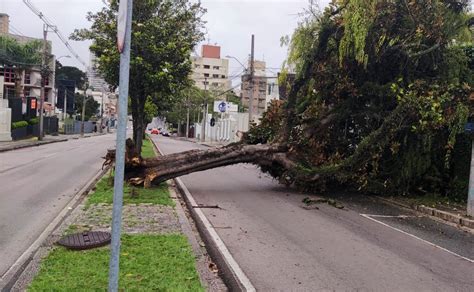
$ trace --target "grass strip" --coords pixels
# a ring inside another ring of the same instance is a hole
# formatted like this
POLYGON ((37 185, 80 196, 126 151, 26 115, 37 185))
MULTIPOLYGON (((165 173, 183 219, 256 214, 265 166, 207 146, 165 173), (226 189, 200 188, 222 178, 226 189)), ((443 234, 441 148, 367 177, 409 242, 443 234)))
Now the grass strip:
MULTIPOLYGON (((122 235, 119 288, 125 291, 204 291, 195 268, 195 258, 185 236, 177 235, 122 235)), ((106 291, 108 283, 108 268, 110 252, 108 247, 101 248, 84 251, 71 251, 61 247, 53 249, 43 261, 39 272, 28 288, 29 291, 106 291)))
MULTIPOLYGON (((147 203, 171 206, 175 206, 174 201, 170 197, 168 186, 165 182, 157 186, 149 188, 138 187, 134 187, 127 184, 124 185, 124 196, 123 198, 124 204, 134 204, 147 203)), ((109 183, 110 177, 105 176, 96 184, 95 191, 91 194, 90 194, 86 203, 86 208, 93 204, 98 204, 100 203, 113 204, 113 187, 109 183)))

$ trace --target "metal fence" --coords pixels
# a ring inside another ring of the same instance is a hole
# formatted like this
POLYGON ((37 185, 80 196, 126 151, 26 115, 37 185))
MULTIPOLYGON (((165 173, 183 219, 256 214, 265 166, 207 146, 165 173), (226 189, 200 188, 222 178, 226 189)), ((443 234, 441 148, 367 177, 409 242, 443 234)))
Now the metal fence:
MULTIPOLYGON (((81 132, 81 121, 69 121, 64 124, 64 134, 80 134, 81 132)), ((84 133, 91 133, 94 131, 95 127, 95 123, 94 123, 90 121, 85 121, 84 124, 84 133)))

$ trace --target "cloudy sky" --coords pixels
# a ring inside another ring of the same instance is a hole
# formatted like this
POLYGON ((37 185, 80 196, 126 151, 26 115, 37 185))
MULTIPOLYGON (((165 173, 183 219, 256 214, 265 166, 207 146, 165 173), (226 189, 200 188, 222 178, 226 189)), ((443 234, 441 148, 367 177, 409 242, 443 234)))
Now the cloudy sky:
MULTIPOLYGON (((245 64, 250 51, 251 34, 255 34, 255 58, 266 61, 270 73, 277 72, 286 56, 286 48, 280 48, 280 36, 291 34, 297 25, 299 19, 298 15, 308 4, 308 0, 210 0, 201 2, 207 10, 205 17, 208 36, 204 43, 217 44, 222 47, 221 56, 232 55, 245 64)), ((98 11, 103 5, 102 0, 29 0, 50 19, 66 37, 76 28, 84 28, 90 25, 84 17, 88 11, 98 11)), ((20 0, 0 0, 0 13, 7 13, 10 17, 10 32, 38 38, 42 38, 42 21, 20 0)), ((52 32, 47 39, 53 40, 53 52, 57 57, 70 54, 66 48, 52 32)), ((89 62, 88 42, 71 42, 74 49, 84 61, 89 62)), ((236 75, 242 70, 240 65, 235 61, 231 59, 229 75, 236 75)), ((61 62, 66 65, 76 66, 84 70, 83 66, 74 59, 61 58, 61 62)), ((324 7, 330 0, 319 0, 319 6, 324 7)), ((200 46, 195 51, 200 53, 200 46)))

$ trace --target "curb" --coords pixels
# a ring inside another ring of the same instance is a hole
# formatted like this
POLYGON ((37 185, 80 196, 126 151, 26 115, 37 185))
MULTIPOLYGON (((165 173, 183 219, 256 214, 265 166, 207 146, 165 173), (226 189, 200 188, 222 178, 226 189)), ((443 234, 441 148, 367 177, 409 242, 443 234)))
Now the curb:
MULTIPOLYGON (((196 224, 198 231, 206 245, 209 254, 213 260, 219 267, 219 273, 228 287, 232 291, 256 291, 256 288, 252 284, 233 257, 220 237, 201 209, 192 207, 197 205, 195 200, 180 178, 175 178, 174 180, 179 191, 186 204, 187 208, 196 224)), ((161 155, 164 155, 153 139, 150 140, 161 155)))
POLYGON ((92 179, 85 183, 85 184, 71 199, 63 209, 43 231, 39 236, 5 273, 0 279, 0 291, 5 292, 11 291, 16 282, 28 265, 33 259, 36 254, 43 243, 62 223, 80 203, 89 192, 93 188, 97 182, 109 169, 107 166, 106 168, 99 170, 92 179))
POLYGON ((59 142, 63 142, 68 141, 68 138, 63 138, 65 139, 60 139, 49 141, 35 142, 37 143, 19 145, 15 145, 9 148, 0 148, 0 152, 5 152, 19 149, 33 147, 38 146, 55 143, 59 142))
POLYGON ((474 229, 474 220, 457 215, 444 211, 422 205, 414 205, 410 206, 393 200, 381 197, 377 197, 385 202, 405 208, 414 210, 426 215, 441 219, 445 221, 459 225, 467 228, 474 229))

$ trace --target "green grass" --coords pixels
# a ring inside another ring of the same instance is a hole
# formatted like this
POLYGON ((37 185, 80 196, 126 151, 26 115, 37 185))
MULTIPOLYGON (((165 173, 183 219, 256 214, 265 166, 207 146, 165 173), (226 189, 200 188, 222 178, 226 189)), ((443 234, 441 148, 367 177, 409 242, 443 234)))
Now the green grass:
MULTIPOLYGON (((119 288, 124 291, 204 291, 195 268, 195 258, 185 236, 181 235, 122 235, 119 288)), ((103 291, 107 290, 108 276, 109 248, 105 247, 86 251, 71 251, 58 246, 41 263, 40 271, 30 285, 28 291, 103 291)))
MULTIPOLYGON (((137 187, 133 187, 126 184, 124 186, 124 195, 123 200, 124 204, 132 204, 147 203, 171 206, 176 205, 170 197, 168 186, 165 182, 158 186, 149 188, 137 187), (134 188, 138 195, 131 197, 131 189, 134 188)), ((113 204, 113 186, 110 186, 108 182, 110 178, 105 175, 96 185, 96 189, 88 198, 86 204, 86 208, 92 204, 98 204, 100 203, 113 204)))
POLYGON ((143 140, 142 150, 141 155, 143 158, 151 158, 156 156, 153 147, 152 142, 148 139, 150 139, 147 135, 147 138, 143 140))

